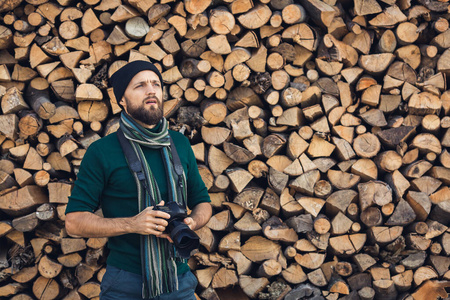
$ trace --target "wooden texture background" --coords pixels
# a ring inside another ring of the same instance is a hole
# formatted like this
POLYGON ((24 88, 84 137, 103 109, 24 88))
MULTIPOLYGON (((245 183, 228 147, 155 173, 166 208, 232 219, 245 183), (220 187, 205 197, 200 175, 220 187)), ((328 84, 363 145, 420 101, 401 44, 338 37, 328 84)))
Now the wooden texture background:
POLYGON ((199 281, 197 296, 202 299, 428 299, 446 298, 450 277, 450 188, 450 98, 446 77, 450 69, 449 5, 446 1, 386 0, 222 0, 148 1, 130 0, 9 0, 0 2, 0 152, 0 299, 98 299, 101 279, 105 271, 106 239, 83 239, 68 237, 64 229, 64 210, 83 155, 92 142, 116 130, 120 111, 108 82, 110 75, 131 60, 150 60, 160 68, 164 81, 165 114, 174 130, 182 131, 191 141, 203 179, 211 195, 214 214, 209 223, 199 231, 202 246, 188 262, 199 281))

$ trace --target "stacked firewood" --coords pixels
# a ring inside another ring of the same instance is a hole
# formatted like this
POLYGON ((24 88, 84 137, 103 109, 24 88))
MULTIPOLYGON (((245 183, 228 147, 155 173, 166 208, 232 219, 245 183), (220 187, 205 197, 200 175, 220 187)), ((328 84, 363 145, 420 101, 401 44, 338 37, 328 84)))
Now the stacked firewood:
POLYGON ((91 143, 117 130, 120 110, 109 85, 109 77, 130 60, 150 60, 160 68, 164 81, 164 112, 173 128, 189 137, 215 212, 208 224, 197 232, 201 238, 201 249, 188 261, 199 282, 197 294, 200 299, 435 299, 447 297, 446 288, 450 286, 450 152, 450 93, 446 88, 446 76, 450 69, 449 3, 441 0, 361 0, 347 1, 325 0, 186 0, 182 1, 108 0, 12 0, 0 2, 0 152, 0 299, 98 299, 101 279, 105 271, 106 239, 68 237, 64 228, 64 212, 82 157, 91 143))

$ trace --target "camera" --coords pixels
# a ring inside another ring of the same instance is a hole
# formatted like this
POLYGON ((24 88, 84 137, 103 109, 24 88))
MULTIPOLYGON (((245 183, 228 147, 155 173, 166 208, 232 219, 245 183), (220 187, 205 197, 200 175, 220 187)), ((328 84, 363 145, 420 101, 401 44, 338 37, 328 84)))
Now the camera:
POLYGON ((167 233, 169 234, 173 242, 178 253, 181 257, 186 259, 190 257, 192 251, 199 248, 200 243, 200 239, 197 234, 188 227, 183 221, 187 216, 187 210, 176 202, 172 201, 163 206, 154 206, 154 210, 162 211, 167 213, 171 216, 168 220, 168 225, 166 228, 167 233))

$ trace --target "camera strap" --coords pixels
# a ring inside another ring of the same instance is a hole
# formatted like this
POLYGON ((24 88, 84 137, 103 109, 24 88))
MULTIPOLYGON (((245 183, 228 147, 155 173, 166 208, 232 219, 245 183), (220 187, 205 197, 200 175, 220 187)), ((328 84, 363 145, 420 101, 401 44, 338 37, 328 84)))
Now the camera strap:
MULTIPOLYGON (((135 152, 132 148, 130 141, 126 138, 122 130, 119 127, 117 133, 118 138, 127 160, 131 171, 135 173, 138 179, 146 190, 148 191, 147 180, 146 182, 145 174, 143 171, 142 165, 135 152)), ((183 182, 183 167, 174 143, 172 139, 169 134, 170 140, 170 146, 172 154, 173 162, 175 171, 178 176, 178 184, 181 189, 184 189, 183 182)))
POLYGON ((123 151, 128 162, 129 167, 131 171, 135 173, 138 179, 144 188, 148 191, 150 191, 149 190, 145 176, 145 174, 143 171, 142 165, 138 158, 136 153, 135 152, 132 148, 132 146, 130 142, 125 136, 122 130, 119 128, 117 131, 117 135, 123 151))
POLYGON ((170 140, 170 146, 172 154, 173 161, 175 172, 177 173, 178 177, 178 183, 179 187, 183 190, 183 167, 180 160, 178 153, 175 146, 173 141, 169 134, 170 140))

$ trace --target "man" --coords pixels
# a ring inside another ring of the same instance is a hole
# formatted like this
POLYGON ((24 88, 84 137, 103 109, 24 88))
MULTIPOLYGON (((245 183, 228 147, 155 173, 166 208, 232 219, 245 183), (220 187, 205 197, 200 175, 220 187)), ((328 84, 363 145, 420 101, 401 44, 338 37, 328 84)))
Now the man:
POLYGON ((138 176, 129 167, 129 156, 124 154, 118 133, 111 134, 93 143, 84 156, 66 211, 66 229, 69 235, 77 237, 108 237, 108 247, 110 251, 107 260, 107 269, 102 281, 100 298, 104 300, 115 299, 195 299, 194 292, 198 281, 190 271, 185 259, 181 258, 166 231, 170 214, 152 208, 173 201, 192 209, 191 215, 183 220, 191 230, 197 230, 207 223, 212 213, 208 192, 199 174, 194 154, 187 138, 180 133, 168 130, 168 122, 163 116, 162 77, 159 71, 153 64, 143 61, 135 61, 126 65, 113 74, 111 81, 116 99, 123 109, 120 122, 120 129, 142 168, 142 176, 138 176), (102 207, 103 217, 94 214, 95 209, 102 207), (177 166, 176 157, 182 164, 182 171, 177 166), (171 139, 176 150, 172 152, 171 139))

